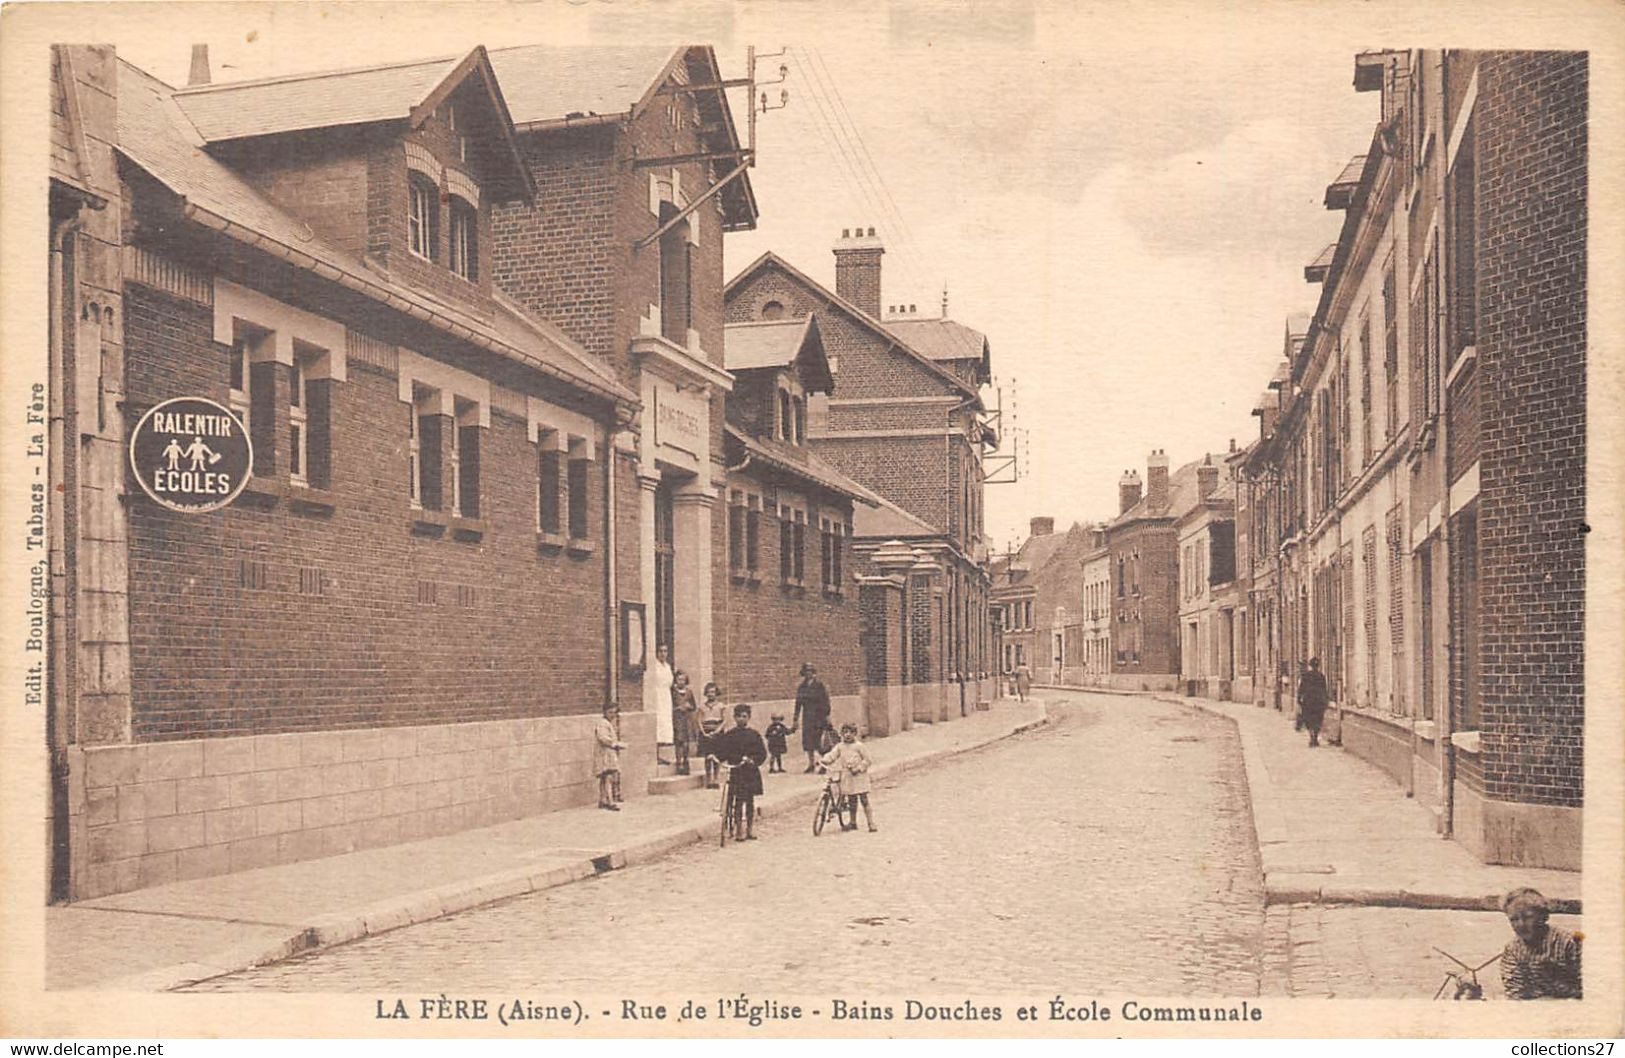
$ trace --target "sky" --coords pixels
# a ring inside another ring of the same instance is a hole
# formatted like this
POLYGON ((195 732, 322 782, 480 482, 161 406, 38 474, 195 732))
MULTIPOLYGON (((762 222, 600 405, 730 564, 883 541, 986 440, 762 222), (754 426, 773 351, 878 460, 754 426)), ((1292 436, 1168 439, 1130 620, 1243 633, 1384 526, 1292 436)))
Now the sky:
MULTIPOLYGON (((860 5, 686 3, 642 6, 587 0, 559 5, 187 6, 186 25, 119 38, 120 55, 176 85, 185 81, 190 42, 208 42, 216 81, 366 64, 529 42, 712 43, 729 78, 744 75, 747 44, 764 54, 758 76, 775 80, 783 63, 788 105, 759 116, 758 165, 750 172, 762 214, 757 230, 727 237, 727 276, 770 249, 833 289, 832 246, 842 227, 873 226, 885 244, 882 303, 916 303, 922 315, 937 315, 946 285, 950 316, 988 334, 996 379, 984 399, 1004 410, 1004 453, 1018 451, 1018 481, 987 487, 986 520, 994 547, 1020 542, 1033 515, 1054 516, 1058 526, 1115 515, 1118 476, 1163 448, 1175 465, 1257 436, 1251 410, 1281 354, 1286 316, 1312 311, 1319 289, 1303 281, 1302 267, 1336 238, 1342 215, 1323 208, 1323 190, 1351 157, 1366 150, 1379 114, 1376 94, 1352 90, 1354 54, 1399 39, 1406 27, 1389 23, 1364 41, 1354 20, 1330 21, 1309 5, 1079 5, 906 0, 860 5)), ((747 107, 741 91, 732 103, 741 124, 747 107)))

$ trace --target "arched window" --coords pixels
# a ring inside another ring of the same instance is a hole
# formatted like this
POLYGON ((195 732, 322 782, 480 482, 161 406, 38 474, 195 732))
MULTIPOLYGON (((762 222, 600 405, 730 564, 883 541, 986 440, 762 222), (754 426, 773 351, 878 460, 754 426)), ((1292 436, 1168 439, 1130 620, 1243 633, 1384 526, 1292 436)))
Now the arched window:
POLYGON ((461 197, 451 196, 449 208, 449 266, 454 273, 473 283, 478 277, 478 213, 476 208, 461 197))
POLYGON ((408 224, 409 248, 413 254, 431 261, 436 260, 438 243, 438 188, 423 174, 413 171, 408 174, 409 183, 408 224))
POLYGON ((785 308, 782 302, 775 300, 770 300, 762 305, 760 312, 761 318, 769 321, 782 319, 785 314, 785 308))

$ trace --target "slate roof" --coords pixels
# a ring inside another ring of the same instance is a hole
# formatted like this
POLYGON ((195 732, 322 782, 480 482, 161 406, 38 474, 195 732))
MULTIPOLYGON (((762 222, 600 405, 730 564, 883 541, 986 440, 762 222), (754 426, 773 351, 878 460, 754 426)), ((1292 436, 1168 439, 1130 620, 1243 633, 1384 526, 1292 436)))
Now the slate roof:
POLYGON ((943 536, 941 532, 934 527, 881 496, 877 496, 878 503, 872 507, 854 509, 853 538, 880 539, 884 540, 943 536))
POLYGON ((841 473, 804 449, 766 438, 755 437, 732 425, 724 425, 725 435, 738 444, 756 460, 831 491, 872 507, 883 502, 881 498, 860 484, 841 473))
POLYGON ((762 268, 771 265, 779 268, 792 278, 805 285, 830 304, 876 335, 892 343, 907 356, 915 360, 968 398, 981 402, 977 389, 914 347, 910 341, 889 329, 888 326, 808 276, 772 251, 767 251, 740 271, 724 287, 724 299, 728 297, 737 286, 762 268))
POLYGON ((226 82, 175 90, 175 100, 206 142, 213 142, 300 130, 402 119, 453 70, 461 56, 349 70, 316 72, 241 82, 226 82))
POLYGON ((635 402, 635 397, 609 370, 553 326, 537 319, 506 298, 498 295, 496 316, 490 322, 438 300, 431 294, 388 277, 316 235, 311 228, 264 197, 238 173, 203 150, 201 139, 173 100, 173 89, 121 59, 118 66, 118 151, 206 217, 193 217, 229 234, 234 229, 248 233, 255 244, 270 243, 316 274, 367 290, 373 296, 421 318, 427 314, 444 322, 442 328, 496 349, 515 360, 617 401, 635 402))
POLYGON ((829 393, 834 387, 815 314, 804 317, 774 321, 752 321, 726 324, 724 330, 724 367, 731 372, 770 368, 783 369, 802 359, 804 371, 811 375, 806 384, 815 391, 829 393))
POLYGON ((990 352, 986 337, 983 333, 951 319, 936 318, 932 319, 901 319, 885 321, 884 325, 910 346, 934 361, 942 362, 966 360, 980 361, 985 375, 990 368, 990 352))
POLYGON ((491 50, 490 56, 516 126, 565 118, 570 115, 607 116, 626 114, 648 93, 675 58, 677 50, 671 47, 631 47, 525 45, 491 50))
MULTIPOLYGON (((1145 495, 1132 507, 1111 521, 1111 526, 1119 526, 1138 519, 1166 517, 1176 519, 1193 508, 1198 502, 1198 486, 1196 470, 1204 460, 1199 457, 1170 473, 1167 502, 1160 506, 1152 506, 1150 495, 1145 495)), ((1221 461, 1228 453, 1210 453, 1221 461)))

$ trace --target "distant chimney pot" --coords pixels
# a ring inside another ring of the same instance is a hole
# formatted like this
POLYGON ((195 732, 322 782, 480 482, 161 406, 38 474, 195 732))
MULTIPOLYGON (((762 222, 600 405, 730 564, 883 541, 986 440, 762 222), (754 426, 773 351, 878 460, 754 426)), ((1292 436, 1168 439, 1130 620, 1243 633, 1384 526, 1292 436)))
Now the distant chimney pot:
POLYGON ((1047 516, 1030 518, 1030 536, 1036 537, 1052 535, 1054 531, 1054 518, 1047 516))
POLYGON ((842 229, 842 238, 850 238, 850 229, 842 229))
POLYGON ((205 42, 191 45, 191 56, 188 86, 204 85, 211 84, 211 79, 208 46, 205 42))

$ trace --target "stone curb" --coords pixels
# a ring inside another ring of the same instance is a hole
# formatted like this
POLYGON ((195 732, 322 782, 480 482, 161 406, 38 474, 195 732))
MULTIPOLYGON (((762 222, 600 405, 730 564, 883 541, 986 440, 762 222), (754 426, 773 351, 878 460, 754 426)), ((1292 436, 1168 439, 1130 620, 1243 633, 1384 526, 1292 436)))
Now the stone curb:
MULTIPOLYGON (((208 980, 516 897, 568 884, 608 871, 654 861, 680 848, 719 837, 718 823, 709 819, 703 823, 678 825, 591 857, 543 866, 515 868, 405 895, 318 918, 270 946, 257 942, 224 948, 207 960, 175 964, 87 986, 96 991, 149 993, 171 991, 208 980)), ((933 750, 911 758, 875 767, 871 777, 884 780, 980 748, 1048 724, 1046 711, 1036 719, 997 731, 984 741, 933 750)), ((823 791, 816 787, 759 799, 759 806, 777 813, 815 804, 823 791)))
MULTIPOLYGON (((1499 911, 1502 893, 1482 894, 1339 885, 1306 880, 1305 871, 1264 870, 1265 906, 1308 904, 1385 907, 1431 910, 1499 911)), ((1280 802, 1269 793, 1267 773, 1254 737, 1232 716, 1209 705, 1207 699, 1154 691, 1134 691, 1083 687, 1075 688, 1053 687, 1053 689, 1154 698, 1165 703, 1193 707, 1231 722, 1238 732, 1261 866, 1273 858, 1272 851, 1290 840, 1290 831, 1280 802)), ((1554 914, 1582 914, 1582 900, 1569 898, 1548 898, 1554 914)))

